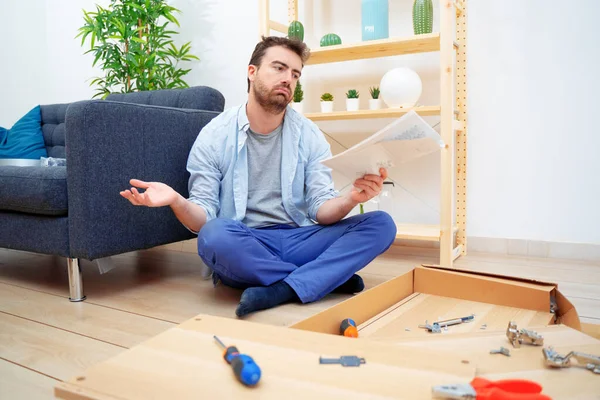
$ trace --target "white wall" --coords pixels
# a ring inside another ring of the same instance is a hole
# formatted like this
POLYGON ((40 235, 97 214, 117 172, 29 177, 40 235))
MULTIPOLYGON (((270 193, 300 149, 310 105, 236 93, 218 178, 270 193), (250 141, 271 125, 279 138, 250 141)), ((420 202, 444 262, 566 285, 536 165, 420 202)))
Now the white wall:
POLYGON ((599 109, 600 77, 597 70, 600 59, 600 2, 589 0, 567 3, 557 0, 512 0, 499 2, 470 1, 469 66, 469 157, 468 202, 469 234, 475 236, 502 237, 567 242, 600 243, 600 211, 598 199, 600 195, 600 159, 597 155, 600 146, 599 123, 595 112, 599 109))
MULTIPOLYGON (((576 8, 557 0, 505 0, 501 2, 469 0, 468 69, 469 115, 468 194, 468 236, 590 243, 600 243, 600 212, 596 205, 600 190, 600 181, 594 173, 600 170, 600 158, 595 157, 600 141, 594 111, 599 108, 600 77, 596 74, 600 52, 597 16, 600 12, 600 3, 593 0, 580 0, 576 8)), ((0 126, 9 127, 35 104, 66 102, 91 98, 93 90, 86 81, 100 73, 91 67, 92 60, 74 37, 82 24, 81 9, 91 9, 96 2, 91 0, 31 0, 27 2, 3 1, 0 29, 0 47, 7 56, 0 65, 0 126)), ((258 2, 254 0, 172 0, 171 4, 182 10, 179 43, 192 40, 192 51, 200 57, 187 79, 191 85, 210 85, 222 91, 228 107, 245 101, 247 63, 258 37, 258 2)), ((350 86, 362 92, 361 108, 367 108, 368 87, 378 83, 385 71, 396 66, 410 66, 422 76, 424 89, 420 104, 437 104, 439 82, 436 77, 439 55, 434 53, 306 67, 303 78, 307 111, 318 111, 318 95, 330 90, 339 101, 334 108, 343 109, 343 95, 350 86)), ((400 221, 435 223, 439 216, 439 160, 433 155, 393 171, 391 177, 409 192, 398 187, 394 194, 400 205, 395 214, 400 221)), ((306 42, 316 48, 321 35, 330 32, 339 33, 345 43, 360 41, 360 0, 300 0, 300 17, 306 28, 306 42)), ((321 128, 347 147, 390 120, 323 123, 321 128)), ((412 33, 410 0, 390 0, 390 36, 404 36, 412 33)), ((273 18, 286 23, 287 1, 271 0, 273 18)), ((336 185, 341 188, 347 183, 337 176, 336 185)), ((439 29, 439 21, 434 17, 434 29, 439 29)), ((334 152, 343 148, 334 142, 334 152)), ((427 118, 434 125, 437 118, 427 118)))

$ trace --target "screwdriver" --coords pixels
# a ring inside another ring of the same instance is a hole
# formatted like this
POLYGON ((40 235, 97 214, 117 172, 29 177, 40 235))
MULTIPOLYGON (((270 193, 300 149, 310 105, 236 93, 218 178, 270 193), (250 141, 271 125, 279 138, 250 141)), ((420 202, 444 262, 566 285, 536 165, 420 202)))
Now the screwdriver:
POLYGON ((353 319, 347 318, 341 322, 340 327, 340 334, 347 337, 354 337, 354 338, 358 337, 358 332, 355 321, 353 319))
POLYGON ((227 363, 231 365, 235 375, 239 381, 245 385, 250 386, 255 385, 259 380, 261 376, 261 371, 259 367, 250 356, 239 353, 238 349, 234 346, 227 346, 218 338, 215 335, 214 337, 219 344, 225 350, 223 356, 227 363))

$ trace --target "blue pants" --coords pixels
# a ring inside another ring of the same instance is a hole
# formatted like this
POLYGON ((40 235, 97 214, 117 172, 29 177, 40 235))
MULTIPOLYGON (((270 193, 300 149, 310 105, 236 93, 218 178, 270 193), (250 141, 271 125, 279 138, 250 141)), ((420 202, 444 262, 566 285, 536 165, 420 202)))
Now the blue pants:
POLYGON ((383 211, 376 211, 349 217, 331 225, 317 225, 297 228, 287 225, 279 225, 263 228, 250 228, 240 222, 229 219, 217 218, 205 223, 198 235, 198 253, 202 259, 218 276, 225 285, 240 289, 255 286, 267 286, 282 280, 289 284, 303 303, 317 301, 345 282, 355 273, 366 266, 376 257, 388 249, 395 239, 396 227, 391 217, 383 211))

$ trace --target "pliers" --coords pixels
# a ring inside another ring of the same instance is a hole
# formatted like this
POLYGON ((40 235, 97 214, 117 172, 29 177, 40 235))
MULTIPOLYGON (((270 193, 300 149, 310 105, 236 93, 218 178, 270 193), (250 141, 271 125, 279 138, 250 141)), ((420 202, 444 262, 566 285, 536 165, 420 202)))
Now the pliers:
POLYGON ((444 385, 434 386, 432 390, 433 394, 433 398, 442 399, 468 399, 505 400, 552 400, 549 396, 541 394, 542 390, 541 386, 535 382, 527 380, 512 379, 493 381, 478 377, 476 377, 468 384, 444 385))

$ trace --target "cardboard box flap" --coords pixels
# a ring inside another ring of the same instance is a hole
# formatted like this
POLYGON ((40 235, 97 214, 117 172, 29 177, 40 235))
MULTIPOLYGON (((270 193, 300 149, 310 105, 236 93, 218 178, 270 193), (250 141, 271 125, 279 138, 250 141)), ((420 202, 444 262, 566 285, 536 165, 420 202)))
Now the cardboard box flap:
POLYGON ((480 271, 469 270, 458 267, 447 268, 439 265, 429 264, 423 264, 419 267, 426 268, 455 272, 465 274, 481 276, 492 277, 514 281, 518 282, 529 283, 537 285, 547 285, 557 287, 558 285, 553 282, 543 281, 532 279, 499 274, 480 271))
POLYGON ((413 283, 414 279, 413 276, 414 270, 369 289, 313 316, 289 326, 291 328, 331 334, 339 334, 340 322, 347 318, 351 318, 359 325, 385 310, 414 292, 413 283))
POLYGON ((426 266, 415 267, 414 284, 415 292, 479 302, 539 311, 550 312, 551 295, 557 286, 547 283, 535 283, 518 279, 509 279, 488 274, 458 271, 449 269, 426 266))
POLYGON ((563 324, 568 326, 574 329, 581 331, 582 329, 581 323, 577 311, 573 305, 560 291, 556 290, 555 294, 554 294, 558 308, 556 314, 558 318, 557 323, 563 324))

